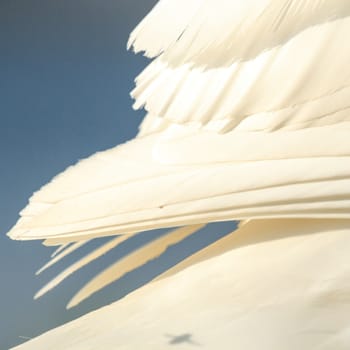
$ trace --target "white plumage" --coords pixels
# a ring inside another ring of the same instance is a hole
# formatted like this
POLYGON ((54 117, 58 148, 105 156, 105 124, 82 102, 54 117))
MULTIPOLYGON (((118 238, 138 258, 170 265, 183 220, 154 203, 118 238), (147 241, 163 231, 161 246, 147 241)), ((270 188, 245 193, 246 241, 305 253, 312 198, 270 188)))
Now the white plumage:
POLYGON ((87 349, 86 344, 96 344, 92 348, 165 349, 167 344, 157 342, 157 332, 166 332, 165 325, 182 323, 197 329, 200 344, 207 349, 348 349, 350 342, 349 316, 350 266, 347 251, 350 241, 350 72, 348 67, 350 56, 350 3, 346 0, 236 0, 161 0, 131 34, 129 44, 137 52, 142 51, 155 60, 138 76, 132 95, 135 99, 134 108, 144 107, 147 114, 135 139, 123 145, 98 153, 68 169, 34 194, 9 236, 15 239, 44 239, 46 245, 63 245, 44 269, 71 253, 92 238, 122 234, 82 259, 60 274, 36 295, 42 295, 80 268, 102 255, 136 232, 157 228, 184 226, 158 239, 108 268, 84 287, 70 302, 71 307, 145 261, 159 255, 170 244, 180 241, 211 221, 244 220, 236 232, 183 262, 157 281, 119 302, 29 343, 22 349, 87 349), (116 331, 114 318, 118 318, 118 335, 107 336, 106 332, 116 331), (91 330, 87 336, 79 333, 81 327, 91 330), (178 310, 169 315, 169 302, 178 310))

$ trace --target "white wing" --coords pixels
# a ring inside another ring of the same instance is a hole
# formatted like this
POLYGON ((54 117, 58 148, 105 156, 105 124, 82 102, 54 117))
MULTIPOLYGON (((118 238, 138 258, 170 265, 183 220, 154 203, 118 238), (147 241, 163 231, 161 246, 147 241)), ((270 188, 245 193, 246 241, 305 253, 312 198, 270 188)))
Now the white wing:
MULTIPOLYGON (((103 236, 138 232, 155 228, 189 225, 184 232, 193 233, 192 225, 225 220, 300 218, 350 219, 350 143, 348 137, 350 129, 350 71, 347 66, 350 59, 350 41, 346 40, 350 32, 350 5, 348 0, 276 0, 250 1, 206 0, 162 0, 131 36, 130 45, 152 57, 158 56, 137 79, 134 94, 136 108, 144 106, 148 113, 137 138, 125 144, 97 154, 68 169, 34 195, 19 221, 9 234, 14 239, 45 239, 48 245, 63 244, 103 236)), ((114 247, 114 243, 104 247, 73 266, 75 270, 114 247)), ((79 247, 79 243, 64 249, 54 262, 79 247)), ((49 285, 54 285, 63 275, 49 285)))

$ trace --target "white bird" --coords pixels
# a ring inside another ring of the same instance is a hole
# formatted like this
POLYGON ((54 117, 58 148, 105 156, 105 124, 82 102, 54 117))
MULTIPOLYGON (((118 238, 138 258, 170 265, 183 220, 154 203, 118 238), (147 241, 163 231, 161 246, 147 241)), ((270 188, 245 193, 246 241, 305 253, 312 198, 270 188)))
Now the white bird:
POLYGON ((73 306, 144 262, 161 254, 169 244, 176 243, 211 222, 237 220, 241 222, 237 230, 176 266, 155 281, 117 302, 22 345, 17 349, 164 349, 178 345, 189 348, 199 346, 208 349, 350 349, 350 343, 350 68, 350 2, 346 0, 161 0, 130 35, 129 47, 154 59, 137 78, 134 92, 135 108, 145 108, 147 114, 135 139, 123 145, 98 153, 68 169, 35 194, 8 236, 18 240, 44 239, 46 245, 62 245, 46 268, 95 237, 118 236, 64 271, 40 291, 37 296, 44 294, 74 272, 138 232, 152 229, 181 226, 111 266, 87 284, 68 304, 73 306))

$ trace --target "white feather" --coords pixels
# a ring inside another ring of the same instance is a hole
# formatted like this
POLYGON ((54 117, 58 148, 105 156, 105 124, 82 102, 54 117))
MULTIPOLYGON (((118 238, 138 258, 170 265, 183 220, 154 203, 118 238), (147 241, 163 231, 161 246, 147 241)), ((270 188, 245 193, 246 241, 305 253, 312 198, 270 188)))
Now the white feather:
POLYGON ((265 125, 264 130, 271 130, 285 128, 311 127, 320 123, 335 123, 349 120, 350 100, 350 72, 344 68, 348 65, 350 53, 350 41, 344 41, 350 30, 350 18, 345 18, 307 29, 283 45, 261 53, 254 58, 243 62, 237 61, 228 66, 204 70, 199 67, 192 68, 189 64, 173 68, 162 56, 149 65, 136 81, 137 85, 132 94, 135 100, 134 108, 144 107, 148 113, 161 117, 168 121, 181 124, 188 123, 197 123, 202 126, 217 121, 222 123, 221 131, 230 131, 246 119, 253 119, 252 127, 259 128, 265 125))
POLYGON ((243 1, 233 0, 208 0, 196 1, 162 0, 140 24, 130 36, 129 47, 131 44, 136 52, 145 51, 147 57, 154 57, 165 52, 166 61, 177 66, 186 63, 190 63, 201 66, 212 67, 232 64, 235 60, 246 60, 254 57, 266 50, 282 45, 308 28, 322 25, 350 15, 350 3, 346 0, 247 0, 243 1))

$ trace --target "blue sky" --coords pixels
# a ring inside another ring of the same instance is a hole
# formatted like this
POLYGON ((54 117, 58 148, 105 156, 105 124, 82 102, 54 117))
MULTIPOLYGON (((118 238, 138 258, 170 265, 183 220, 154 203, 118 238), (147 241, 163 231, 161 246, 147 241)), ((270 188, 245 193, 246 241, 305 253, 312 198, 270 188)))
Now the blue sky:
MULTIPOLYGON (((44 0, 2 0, 0 4, 0 97, 0 156, 1 160, 0 183, 0 266, 1 287, 0 292, 0 350, 24 341, 26 337, 33 337, 51 328, 125 295, 130 289, 145 282, 153 276, 159 265, 169 266, 171 257, 149 264, 145 270, 130 275, 90 299, 73 310, 65 311, 65 304, 79 287, 105 264, 115 260, 122 251, 116 251, 69 279, 61 286, 37 302, 31 299, 39 288, 64 266, 92 248, 87 246, 65 262, 39 277, 34 276, 35 271, 48 259, 52 249, 45 248, 38 242, 12 242, 4 235, 17 219, 17 214, 25 205, 29 196, 54 176, 79 159, 84 158, 98 151, 112 147, 133 137, 143 116, 143 111, 133 112, 129 92, 133 87, 134 78, 148 62, 143 57, 126 51, 127 38, 131 30, 156 2, 155 0, 44 0)), ((179 258, 229 230, 233 226, 223 224, 214 231, 210 229, 183 244, 176 253, 170 254, 179 258)), ((131 249, 143 243, 146 236, 141 236, 119 249, 131 249)), ((159 233, 148 233, 147 239, 159 233)))

